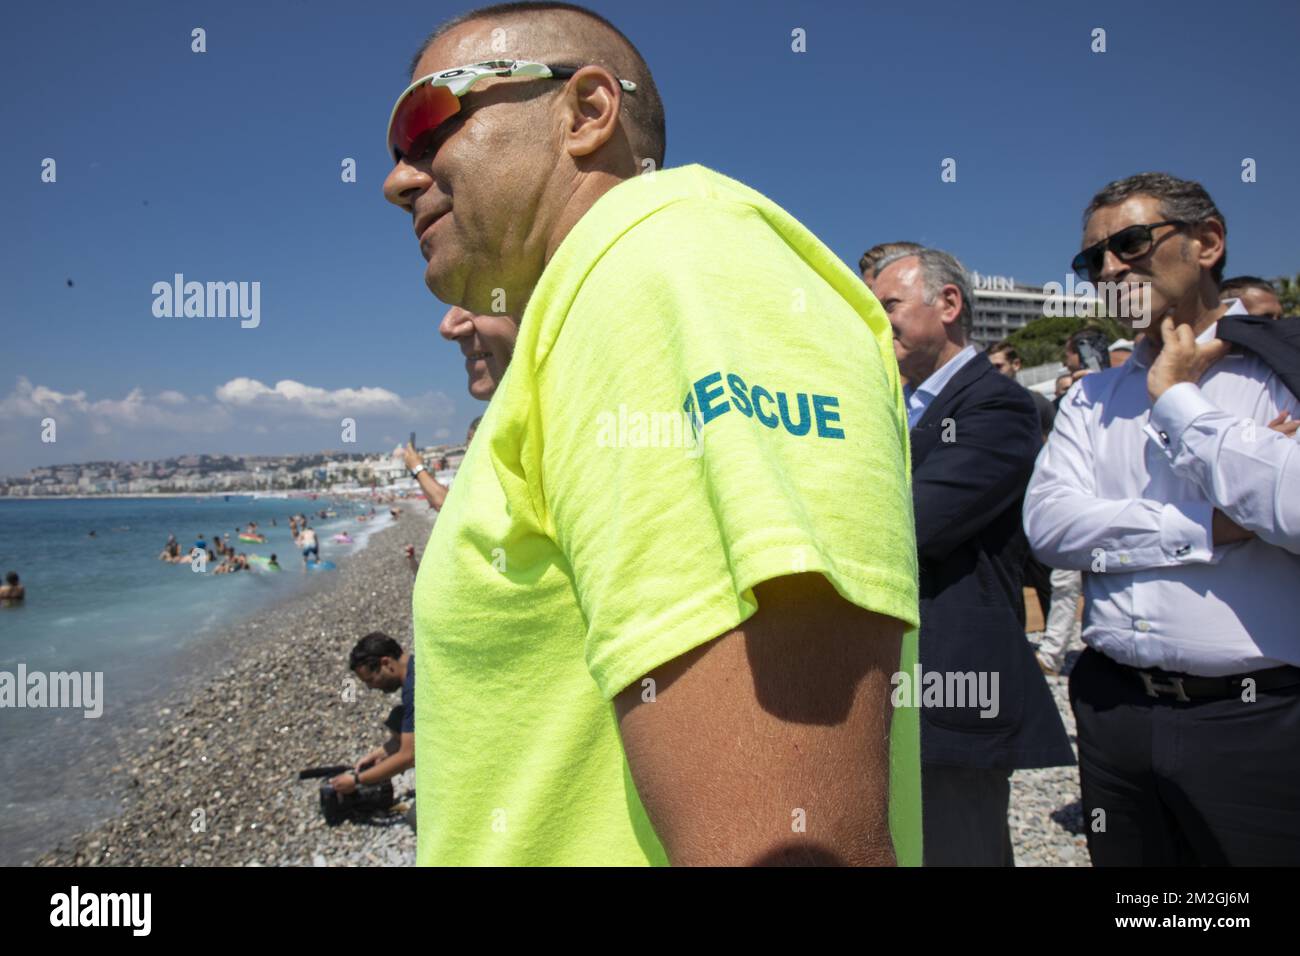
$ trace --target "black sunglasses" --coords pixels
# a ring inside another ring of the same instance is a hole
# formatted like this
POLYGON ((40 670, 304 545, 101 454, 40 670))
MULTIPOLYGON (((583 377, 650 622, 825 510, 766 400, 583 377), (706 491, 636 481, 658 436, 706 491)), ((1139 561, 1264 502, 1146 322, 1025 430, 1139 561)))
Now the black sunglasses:
POLYGON ((1102 272, 1106 249, 1122 261, 1127 262, 1140 258, 1150 252, 1154 245, 1153 230, 1165 225, 1182 226, 1187 224, 1182 220, 1168 220, 1156 223, 1132 225, 1081 251, 1074 258, 1071 264, 1073 271, 1085 280, 1092 281, 1102 272))

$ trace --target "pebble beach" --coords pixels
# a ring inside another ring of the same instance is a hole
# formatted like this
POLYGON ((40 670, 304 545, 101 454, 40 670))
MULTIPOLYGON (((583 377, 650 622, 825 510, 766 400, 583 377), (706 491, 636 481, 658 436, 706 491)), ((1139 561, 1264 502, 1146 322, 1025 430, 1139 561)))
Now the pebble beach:
MULTIPOLYGON (((350 559, 328 580, 242 627, 241 647, 227 647, 172 694, 155 702, 151 719, 136 727, 119 727, 111 766, 102 768, 120 807, 118 814, 99 827, 67 839, 30 863, 41 866, 403 866, 415 863, 415 833, 401 811, 366 822, 327 827, 318 809, 318 781, 297 781, 298 770, 316 765, 350 763, 385 739, 382 721, 398 698, 365 689, 347 670, 347 654, 358 637, 380 629, 408 647, 411 639, 410 609, 413 574, 401 549, 409 543, 422 552, 434 516, 420 503, 406 508, 394 525, 375 534, 368 547, 350 559)), ((1089 866, 1079 801, 1077 767, 1015 772, 1012 781, 1010 824, 1017 866, 1089 866)), ((1048 678, 1072 741, 1075 733, 1064 676, 1048 678)), ((413 770, 393 781, 400 808, 414 791, 413 770)))
MULTIPOLYGON (((387 738, 382 722, 400 697, 368 690, 347 671, 348 652, 363 634, 380 629, 408 648, 413 574, 401 549, 409 543, 422 553, 434 516, 422 502, 409 502, 395 523, 374 535, 368 546, 320 583, 240 628, 240 648, 227 648, 180 689, 157 702, 151 720, 135 728, 117 728, 119 741, 106 775, 120 803, 120 814, 97 828, 64 841, 34 861, 35 865, 235 866, 411 865, 415 856, 415 834, 400 812, 372 823, 327 826, 319 810, 318 780, 297 781, 299 769, 352 762, 387 738)), ((414 789, 413 770, 393 781, 398 800, 414 789)))
MULTIPOLYGON (((1017 866, 1033 867, 1090 866, 1080 799, 1078 766, 1015 771, 1012 777, 1009 823, 1014 853, 1017 866)), ((1084 647, 1077 639, 1069 648, 1063 674, 1047 678, 1077 759, 1077 741, 1075 719, 1068 700, 1068 672, 1084 647)), ((1035 633, 1027 636, 1035 643, 1041 635, 1035 633)))

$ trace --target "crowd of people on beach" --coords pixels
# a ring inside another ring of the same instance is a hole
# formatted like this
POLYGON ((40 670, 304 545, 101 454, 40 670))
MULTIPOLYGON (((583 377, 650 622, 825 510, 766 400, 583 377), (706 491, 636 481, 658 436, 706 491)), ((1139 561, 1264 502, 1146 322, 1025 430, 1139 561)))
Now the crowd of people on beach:
MULTIPOLYGON (((267 558, 237 550, 231 542, 231 533, 212 535, 210 540, 202 534, 197 535, 189 550, 183 550, 174 534, 170 534, 159 557, 161 561, 177 564, 189 564, 205 571, 210 565, 214 574, 226 574, 252 570, 275 571, 283 570, 275 552, 267 558)), ((319 537, 304 513, 296 513, 288 518, 291 543, 302 553, 304 570, 319 566, 333 568, 332 564, 322 564, 319 537)), ((234 528, 235 540, 260 544, 267 543, 268 537, 259 528, 257 521, 250 521, 246 526, 234 528)), ((346 544, 353 542, 350 535, 341 533, 335 536, 337 543, 346 544)), ((323 519, 338 516, 336 511, 321 509, 317 516, 323 519)), ((277 519, 272 519, 272 527, 278 527, 277 519)), ((357 520, 365 520, 370 516, 362 515, 357 520)), ((375 514, 373 506, 369 515, 375 514)))
MULTIPOLYGON (((664 112, 648 67, 630 41, 598 14, 566 4, 487 7, 448 21, 424 42, 391 116, 385 197, 412 219, 426 262, 425 285, 452 305, 439 330, 465 354, 470 394, 491 404, 451 492, 426 485, 423 461, 406 461, 440 515, 414 582, 414 758, 423 808, 418 860, 438 864, 797 863, 1011 865, 1010 778, 1015 770, 1077 763, 1049 686, 1082 608, 1082 651, 1069 674, 1087 839, 1094 865, 1300 863, 1300 644, 1292 624, 1300 551, 1296 319, 1282 318, 1258 282, 1225 280, 1226 218, 1200 183, 1163 173, 1139 173, 1104 185, 1088 205, 1073 271, 1090 284, 1113 286, 1132 338, 1115 344, 1085 325, 1069 341, 1054 403, 1018 384, 1014 344, 979 349, 972 339, 972 278, 955 256, 920 243, 884 243, 866 252, 855 277, 813 235, 763 196, 700 166, 663 170, 664 112), (693 440, 688 454, 608 447, 589 433, 599 407, 683 411, 693 440), (1038 648, 1026 641, 1024 586, 1036 566, 1049 628, 1038 648), (501 60, 488 43, 499 32, 531 59, 501 60), (463 99, 476 107, 472 135, 453 119, 463 99), (552 97, 510 96, 534 85, 552 97)), ((405 655, 387 654, 392 685, 405 655)))
MULTIPOLYGON (((183 549, 174 533, 169 535, 158 559, 166 563, 190 565, 196 569, 221 575, 254 570, 274 572, 283 570, 276 553, 266 557, 238 550, 232 543, 232 533, 208 536, 198 534, 189 549, 183 549)), ((298 511, 288 517, 289 536, 293 545, 302 554, 304 570, 332 570, 335 564, 322 558, 321 541, 307 514, 298 511)), ((257 544, 267 544, 269 532, 262 531, 256 521, 249 521, 247 525, 234 528, 233 540, 257 544)), ((338 545, 351 545, 354 540, 348 532, 338 532, 331 539, 338 545)), ((338 517, 338 512, 332 508, 321 508, 312 517, 324 520, 338 517)), ((355 516, 358 522, 372 521, 378 512, 372 503, 367 512, 355 516)), ((389 514, 396 519, 402 510, 394 504, 389 509, 389 514)), ((390 495, 376 495, 374 499, 380 503, 390 503, 390 495)), ((278 519, 271 518, 271 527, 278 528, 278 519)))
MULTIPOLYGON (((188 551, 183 551, 174 534, 170 533, 158 560, 175 564, 186 564, 206 570, 210 565, 214 574, 225 574, 252 570, 253 566, 246 552, 238 551, 231 543, 231 533, 212 535, 211 540, 199 533, 188 551)), ((256 522, 251 522, 245 527, 235 529, 235 539, 257 543, 263 543, 267 540, 258 530, 256 522)), ((264 563, 265 570, 280 570, 277 555, 273 554, 264 563)))

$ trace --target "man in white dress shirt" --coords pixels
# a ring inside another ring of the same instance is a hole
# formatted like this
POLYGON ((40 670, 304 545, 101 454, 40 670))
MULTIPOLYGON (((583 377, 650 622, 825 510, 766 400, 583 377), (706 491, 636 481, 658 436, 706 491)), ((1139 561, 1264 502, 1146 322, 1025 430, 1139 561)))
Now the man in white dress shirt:
POLYGON ((1128 364, 1081 378, 1065 396, 1025 497, 1024 520, 1031 547, 1044 564, 1083 571, 1087 603, 1083 638, 1088 647, 1071 674, 1070 692, 1077 720, 1084 819, 1095 865, 1259 865, 1300 863, 1300 446, 1293 436, 1300 402, 1260 358, 1214 338, 1219 317, 1245 312, 1237 300, 1220 304, 1218 289, 1226 256, 1225 220, 1201 185, 1163 174, 1142 174, 1107 185, 1089 204, 1077 269, 1087 280, 1119 283, 1133 302, 1136 287, 1146 285, 1149 321, 1129 320, 1144 335, 1128 364))

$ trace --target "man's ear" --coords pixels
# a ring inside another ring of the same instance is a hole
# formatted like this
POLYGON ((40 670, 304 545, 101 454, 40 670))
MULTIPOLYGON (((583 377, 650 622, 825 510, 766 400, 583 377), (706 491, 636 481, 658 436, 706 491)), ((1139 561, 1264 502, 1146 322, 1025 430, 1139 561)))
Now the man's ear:
POLYGON ((944 311, 942 320, 946 326, 960 321, 962 308, 962 295, 960 290, 956 285, 950 284, 944 286, 939 293, 943 303, 944 311))
POLYGON ((1198 263, 1202 268, 1209 269, 1220 260, 1226 251, 1226 239, 1223 224, 1216 220, 1211 219, 1196 225, 1195 236, 1199 244, 1199 251, 1196 257, 1198 263))
POLYGON ((592 155, 613 139, 618 131, 622 92, 620 85, 612 73, 600 66, 591 65, 580 68, 567 83, 563 97, 565 128, 564 148, 570 156, 579 157, 592 155))

